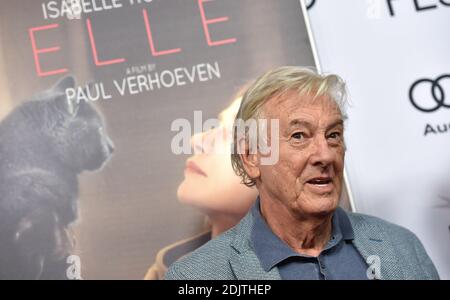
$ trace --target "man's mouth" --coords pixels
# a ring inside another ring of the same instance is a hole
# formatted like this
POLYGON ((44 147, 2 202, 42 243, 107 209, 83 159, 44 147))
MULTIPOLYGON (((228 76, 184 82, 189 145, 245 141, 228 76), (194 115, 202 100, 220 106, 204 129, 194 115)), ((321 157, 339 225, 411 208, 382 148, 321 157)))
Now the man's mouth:
POLYGON ((331 177, 317 177, 312 179, 311 179, 307 181, 308 184, 319 185, 326 185, 333 182, 331 177))
POLYGON ((309 180, 306 183, 316 191, 321 192, 331 192, 334 187, 332 179, 332 177, 325 176, 323 177, 316 177, 309 180))

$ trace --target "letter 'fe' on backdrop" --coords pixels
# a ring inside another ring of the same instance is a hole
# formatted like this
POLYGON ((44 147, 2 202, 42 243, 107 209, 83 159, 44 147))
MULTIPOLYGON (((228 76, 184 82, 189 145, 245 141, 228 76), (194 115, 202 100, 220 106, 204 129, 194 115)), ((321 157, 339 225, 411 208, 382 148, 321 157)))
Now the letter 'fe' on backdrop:
MULTIPOLYGON (((1 277, 54 278, 51 268, 41 268, 41 263, 67 269, 68 278, 103 279, 142 279, 159 251, 168 245, 200 233, 204 225, 204 215, 194 207, 179 203, 177 199, 177 187, 183 179, 183 170, 189 154, 177 155, 171 147, 173 137, 178 133, 170 127, 174 120, 185 119, 194 124, 194 111, 201 111, 203 120, 213 118, 230 103, 245 84, 269 69, 284 65, 313 66, 314 62, 299 0, 88 0, 70 1, 17 0, 0 2, 0 177, 1 277)), ((423 138, 425 142, 446 137, 434 134, 423 138)), ((203 130, 201 124, 192 127, 188 136, 203 130)), ((407 125, 407 134, 415 134, 411 125, 407 125)), ((432 76, 428 73, 419 76, 432 76)))
POLYGON ((450 24, 450 1, 347 0, 343 1, 317 0, 311 2, 308 14, 317 52, 317 59, 322 71, 339 73, 348 83, 352 104, 348 111, 349 119, 346 135, 348 150, 346 157, 346 168, 356 211, 377 216, 404 226, 415 232, 423 243, 442 278, 450 279, 450 61, 450 40, 447 35, 450 24))

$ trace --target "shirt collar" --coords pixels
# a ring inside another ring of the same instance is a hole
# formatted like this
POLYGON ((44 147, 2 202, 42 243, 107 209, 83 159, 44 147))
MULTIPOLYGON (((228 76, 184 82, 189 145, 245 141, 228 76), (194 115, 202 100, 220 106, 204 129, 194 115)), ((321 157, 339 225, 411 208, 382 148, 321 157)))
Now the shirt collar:
MULTIPOLYGON (((251 210, 254 221, 250 239, 254 250, 261 263, 263 269, 267 272, 275 266, 291 256, 308 258, 310 256, 298 254, 276 235, 272 231, 263 218, 260 211, 260 200, 259 196, 251 210)), ((353 230, 349 218, 343 209, 338 207, 333 214, 332 223, 332 237, 325 247, 324 251, 333 248, 343 240, 352 240, 354 237, 353 230)))

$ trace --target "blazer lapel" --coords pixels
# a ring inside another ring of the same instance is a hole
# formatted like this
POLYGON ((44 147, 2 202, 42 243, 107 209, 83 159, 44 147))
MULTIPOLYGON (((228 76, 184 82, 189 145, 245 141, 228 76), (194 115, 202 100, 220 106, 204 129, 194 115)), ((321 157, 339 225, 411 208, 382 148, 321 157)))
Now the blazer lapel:
POLYGON ((381 279, 388 280, 406 279, 401 267, 401 265, 395 251, 388 234, 385 233, 382 228, 375 223, 372 223, 358 215, 352 214, 348 214, 354 230, 354 244, 356 248, 370 266, 375 267, 379 264, 381 279))
POLYGON ((250 245, 250 237, 253 224, 253 217, 250 211, 239 224, 236 228, 236 234, 231 246, 231 251, 230 264, 237 280, 277 280, 281 279, 278 269, 276 267, 267 272, 262 267, 258 258, 250 245))
POLYGON ((261 267, 260 262, 256 255, 253 251, 247 251, 243 253, 233 252, 233 253, 230 259, 230 263, 235 276, 237 280, 280 280, 281 278, 278 269, 276 267, 267 272, 261 267))

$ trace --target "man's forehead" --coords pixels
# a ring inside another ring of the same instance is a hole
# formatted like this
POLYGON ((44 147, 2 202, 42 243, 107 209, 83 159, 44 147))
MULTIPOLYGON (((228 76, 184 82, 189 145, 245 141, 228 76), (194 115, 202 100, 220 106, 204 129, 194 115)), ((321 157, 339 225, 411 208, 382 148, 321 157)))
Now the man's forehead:
POLYGON ((310 113, 317 113, 329 115, 332 118, 342 118, 342 114, 340 109, 336 102, 331 99, 328 95, 324 95, 316 97, 313 95, 300 95, 294 92, 288 92, 280 96, 273 97, 266 102, 263 108, 267 117, 274 118, 280 118, 289 121, 292 119, 301 119, 302 117, 307 118, 310 113))

